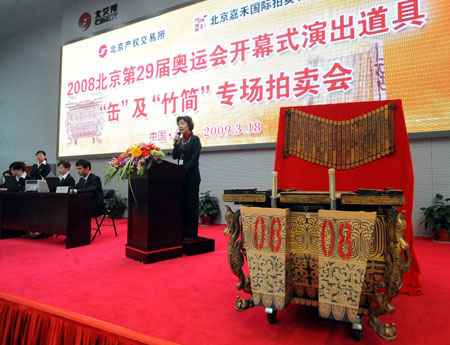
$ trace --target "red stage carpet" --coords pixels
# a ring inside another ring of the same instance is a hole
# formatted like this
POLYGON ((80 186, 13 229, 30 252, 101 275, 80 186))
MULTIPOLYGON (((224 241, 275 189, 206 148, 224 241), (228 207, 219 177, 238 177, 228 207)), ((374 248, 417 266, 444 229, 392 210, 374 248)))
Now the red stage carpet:
MULTIPOLYGON (((235 289, 237 278, 232 274, 227 261, 227 240, 223 234, 224 226, 200 227, 200 235, 216 239, 216 252, 175 259, 147 265, 125 258, 126 224, 123 220, 118 229, 119 237, 115 239, 112 228, 106 227, 92 245, 66 250, 62 238, 34 240, 20 238, 0 240, 0 291, 68 310, 180 344, 341 344, 357 343, 350 338, 350 324, 321 319, 317 315, 317 309, 292 305, 285 311, 278 313, 278 323, 269 326, 262 306, 242 312, 234 311, 234 302, 237 295, 247 296, 235 289)), ((416 254, 422 269, 423 295, 413 297, 401 295, 394 299, 395 315, 383 319, 396 322, 398 333, 396 344, 450 344, 447 321, 450 293, 450 245, 437 244, 426 238, 415 238, 416 254)), ((367 325, 365 316, 361 344, 386 344, 367 325)))

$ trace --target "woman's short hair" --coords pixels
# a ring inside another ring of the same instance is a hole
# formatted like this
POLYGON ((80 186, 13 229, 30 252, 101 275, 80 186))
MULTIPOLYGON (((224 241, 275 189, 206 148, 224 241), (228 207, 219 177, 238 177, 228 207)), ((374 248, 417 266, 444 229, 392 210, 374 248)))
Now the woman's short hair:
POLYGON ((58 166, 62 165, 64 168, 69 169, 71 168, 71 163, 67 161, 61 160, 63 161, 58 162, 57 166, 58 166))
POLYGON ((20 170, 25 171, 26 167, 25 163, 23 162, 17 161, 19 162, 16 162, 12 163, 12 170, 20 170))
POLYGON ((185 116, 179 116, 176 118, 176 122, 177 124, 182 120, 184 120, 187 124, 190 131, 193 131, 194 127, 194 124, 192 119, 191 116, 187 116, 187 115, 185 116))
POLYGON ((75 165, 76 167, 81 166, 85 169, 88 168, 89 168, 90 171, 91 169, 91 163, 88 161, 84 159, 79 159, 81 160, 76 161, 75 165))

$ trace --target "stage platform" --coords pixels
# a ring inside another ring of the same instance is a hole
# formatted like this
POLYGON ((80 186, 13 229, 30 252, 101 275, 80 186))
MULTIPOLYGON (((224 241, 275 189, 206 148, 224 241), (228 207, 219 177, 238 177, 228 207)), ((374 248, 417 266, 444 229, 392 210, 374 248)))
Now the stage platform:
MULTIPOLYGON (((215 344, 219 345, 234 344, 346 344, 357 343, 350 338, 350 324, 318 318, 316 309, 291 304, 286 311, 279 312, 277 324, 269 325, 263 308, 256 307, 243 312, 234 311, 234 303, 237 295, 244 298, 249 295, 236 289, 237 280, 229 268, 227 250, 228 239, 223 235, 224 225, 199 227, 199 236, 215 240, 215 251, 145 265, 125 257, 126 229, 126 220, 119 220, 118 232, 119 236, 115 238, 112 227, 104 227, 92 245, 66 250, 63 237, 37 240, 19 238, 0 240, 0 291, 83 315, 171 342, 190 345, 215 344)), ((401 295, 396 298, 394 304, 397 308, 395 318, 384 318, 385 323, 395 319, 398 332, 397 345, 416 344, 448 343, 448 337, 442 320, 446 320, 447 310, 445 303, 450 296, 447 286, 450 281, 450 246, 436 244, 427 238, 417 238, 415 243, 417 255, 422 268, 424 294, 416 297, 401 295), (433 317, 426 317, 432 311, 433 317)), ((362 344, 386 344, 367 325, 367 318, 363 318, 362 344)))

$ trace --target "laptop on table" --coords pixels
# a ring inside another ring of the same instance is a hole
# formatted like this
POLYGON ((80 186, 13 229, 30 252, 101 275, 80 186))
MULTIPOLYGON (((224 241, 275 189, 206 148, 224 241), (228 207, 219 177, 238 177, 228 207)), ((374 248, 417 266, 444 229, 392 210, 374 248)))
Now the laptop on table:
POLYGON ((58 186, 60 182, 60 178, 58 177, 51 177, 47 176, 46 181, 48 185, 49 191, 51 192, 55 192, 57 187, 58 186))

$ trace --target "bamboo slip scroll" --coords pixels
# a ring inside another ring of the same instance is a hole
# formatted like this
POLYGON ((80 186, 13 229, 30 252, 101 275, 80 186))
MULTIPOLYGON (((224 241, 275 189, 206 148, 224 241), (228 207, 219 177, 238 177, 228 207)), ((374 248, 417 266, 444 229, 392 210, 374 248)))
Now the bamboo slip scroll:
POLYGON ((395 106, 391 103, 375 110, 346 121, 338 121, 326 119, 294 109, 286 109, 286 116, 285 145, 284 154, 285 158, 291 155, 321 166, 338 170, 346 170, 361 166, 395 152, 394 131, 394 114, 395 106))

